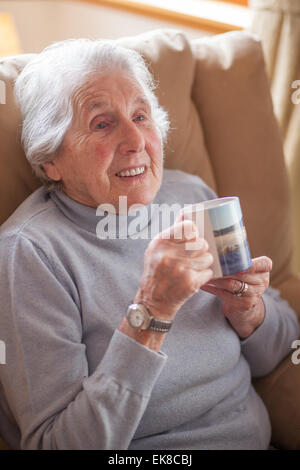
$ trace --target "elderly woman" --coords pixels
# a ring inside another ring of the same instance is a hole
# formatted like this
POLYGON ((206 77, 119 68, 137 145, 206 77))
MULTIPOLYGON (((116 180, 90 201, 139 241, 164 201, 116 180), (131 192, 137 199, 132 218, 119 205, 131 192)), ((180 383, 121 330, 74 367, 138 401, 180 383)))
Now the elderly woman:
POLYGON ((2 275, 0 290, 1 305, 0 332, 6 344, 7 364, 0 367, 0 433, 14 449, 267 449, 272 431, 267 411, 251 384, 251 377, 267 374, 289 353, 292 341, 298 337, 298 324, 293 311, 268 284, 272 261, 266 257, 255 258, 251 268, 230 278, 212 280, 212 256, 205 240, 200 239, 195 224, 179 216, 150 240, 138 235, 153 224, 154 213, 149 210, 133 236, 123 235, 133 217, 119 208, 120 197, 126 198, 128 208, 135 204, 151 209, 152 204, 189 204, 216 197, 200 178, 177 171, 163 170, 163 144, 168 128, 167 116, 155 98, 151 77, 142 59, 138 54, 107 41, 71 40, 53 45, 42 52, 25 67, 16 84, 16 95, 23 117, 22 139, 28 161, 44 184, 23 203, 2 227, 0 249, 2 275), (102 205, 115 209, 116 236, 98 237, 97 225, 110 211, 97 210, 102 205), (186 250, 186 240, 198 240, 199 250, 186 250), (246 283, 248 288, 242 295, 235 295, 246 283), (180 228, 183 237, 174 236, 180 228))

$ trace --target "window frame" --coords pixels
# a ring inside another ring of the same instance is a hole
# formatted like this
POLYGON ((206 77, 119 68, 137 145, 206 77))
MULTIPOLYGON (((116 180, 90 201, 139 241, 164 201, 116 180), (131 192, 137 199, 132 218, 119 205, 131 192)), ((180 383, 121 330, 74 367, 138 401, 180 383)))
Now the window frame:
MULTIPOLYGON (((150 0, 145 0, 145 3, 141 0, 74 0, 77 2, 96 5, 125 11, 140 15, 156 18, 157 19, 208 32, 212 34, 220 34, 236 30, 244 30, 246 26, 233 21, 223 21, 222 15, 216 15, 216 18, 206 17, 203 15, 195 15, 192 13, 187 13, 171 9, 166 6, 155 4, 155 0, 152 5, 150 0)), ((247 12, 249 6, 241 4, 248 0, 214 0, 214 2, 220 4, 220 10, 223 8, 221 4, 227 4, 228 9, 234 13, 240 11, 247 12)), ((208 4, 210 4, 210 0, 202 0, 208 4)))

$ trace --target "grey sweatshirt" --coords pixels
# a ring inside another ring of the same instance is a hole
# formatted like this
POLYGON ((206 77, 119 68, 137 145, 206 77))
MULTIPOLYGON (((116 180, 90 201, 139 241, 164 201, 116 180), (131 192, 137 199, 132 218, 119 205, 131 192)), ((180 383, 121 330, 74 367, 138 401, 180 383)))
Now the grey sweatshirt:
MULTIPOLYGON (((224 316, 219 298, 200 290, 190 298, 179 311, 159 353, 154 352, 117 330, 128 306, 135 296, 143 270, 143 258, 149 239, 133 238, 100 239, 96 234, 100 218, 94 209, 78 203, 59 190, 49 194, 44 188, 39 188, 22 204, 0 229, 1 286, 0 340, 6 344, 6 364, 0 365, 0 433, 13 449, 267 449, 271 434, 269 417, 264 405, 251 384, 251 376, 259 377, 270 372, 290 351, 292 341, 298 337, 299 329, 295 313, 274 289, 269 288, 263 296, 267 312, 263 324, 245 340, 241 341, 224 316)), ((164 170, 163 183, 154 203, 189 204, 216 197, 200 178, 177 171, 164 170)), ((155 214, 140 223, 140 231, 152 226, 155 214)), ((117 237, 122 227, 127 226, 130 218, 120 216, 117 237)))

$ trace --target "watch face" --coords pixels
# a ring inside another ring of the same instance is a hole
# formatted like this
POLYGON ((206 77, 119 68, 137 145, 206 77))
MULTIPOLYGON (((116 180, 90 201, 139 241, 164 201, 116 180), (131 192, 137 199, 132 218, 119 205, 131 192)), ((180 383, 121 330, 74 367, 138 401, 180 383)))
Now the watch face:
POLYGON ((128 319, 131 326, 135 328, 138 328, 142 326, 144 322, 145 318, 144 314, 143 312, 136 308, 131 308, 128 314, 128 319))

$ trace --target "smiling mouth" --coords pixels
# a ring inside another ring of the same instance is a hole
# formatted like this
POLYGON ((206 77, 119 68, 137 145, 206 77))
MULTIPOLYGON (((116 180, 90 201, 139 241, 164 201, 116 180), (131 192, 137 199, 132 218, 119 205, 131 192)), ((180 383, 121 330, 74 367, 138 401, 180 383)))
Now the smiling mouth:
POLYGON ((126 170, 116 173, 116 176, 121 177, 132 177, 137 176, 142 174, 146 171, 146 167, 144 166, 140 166, 142 167, 138 167, 128 170, 126 170))

